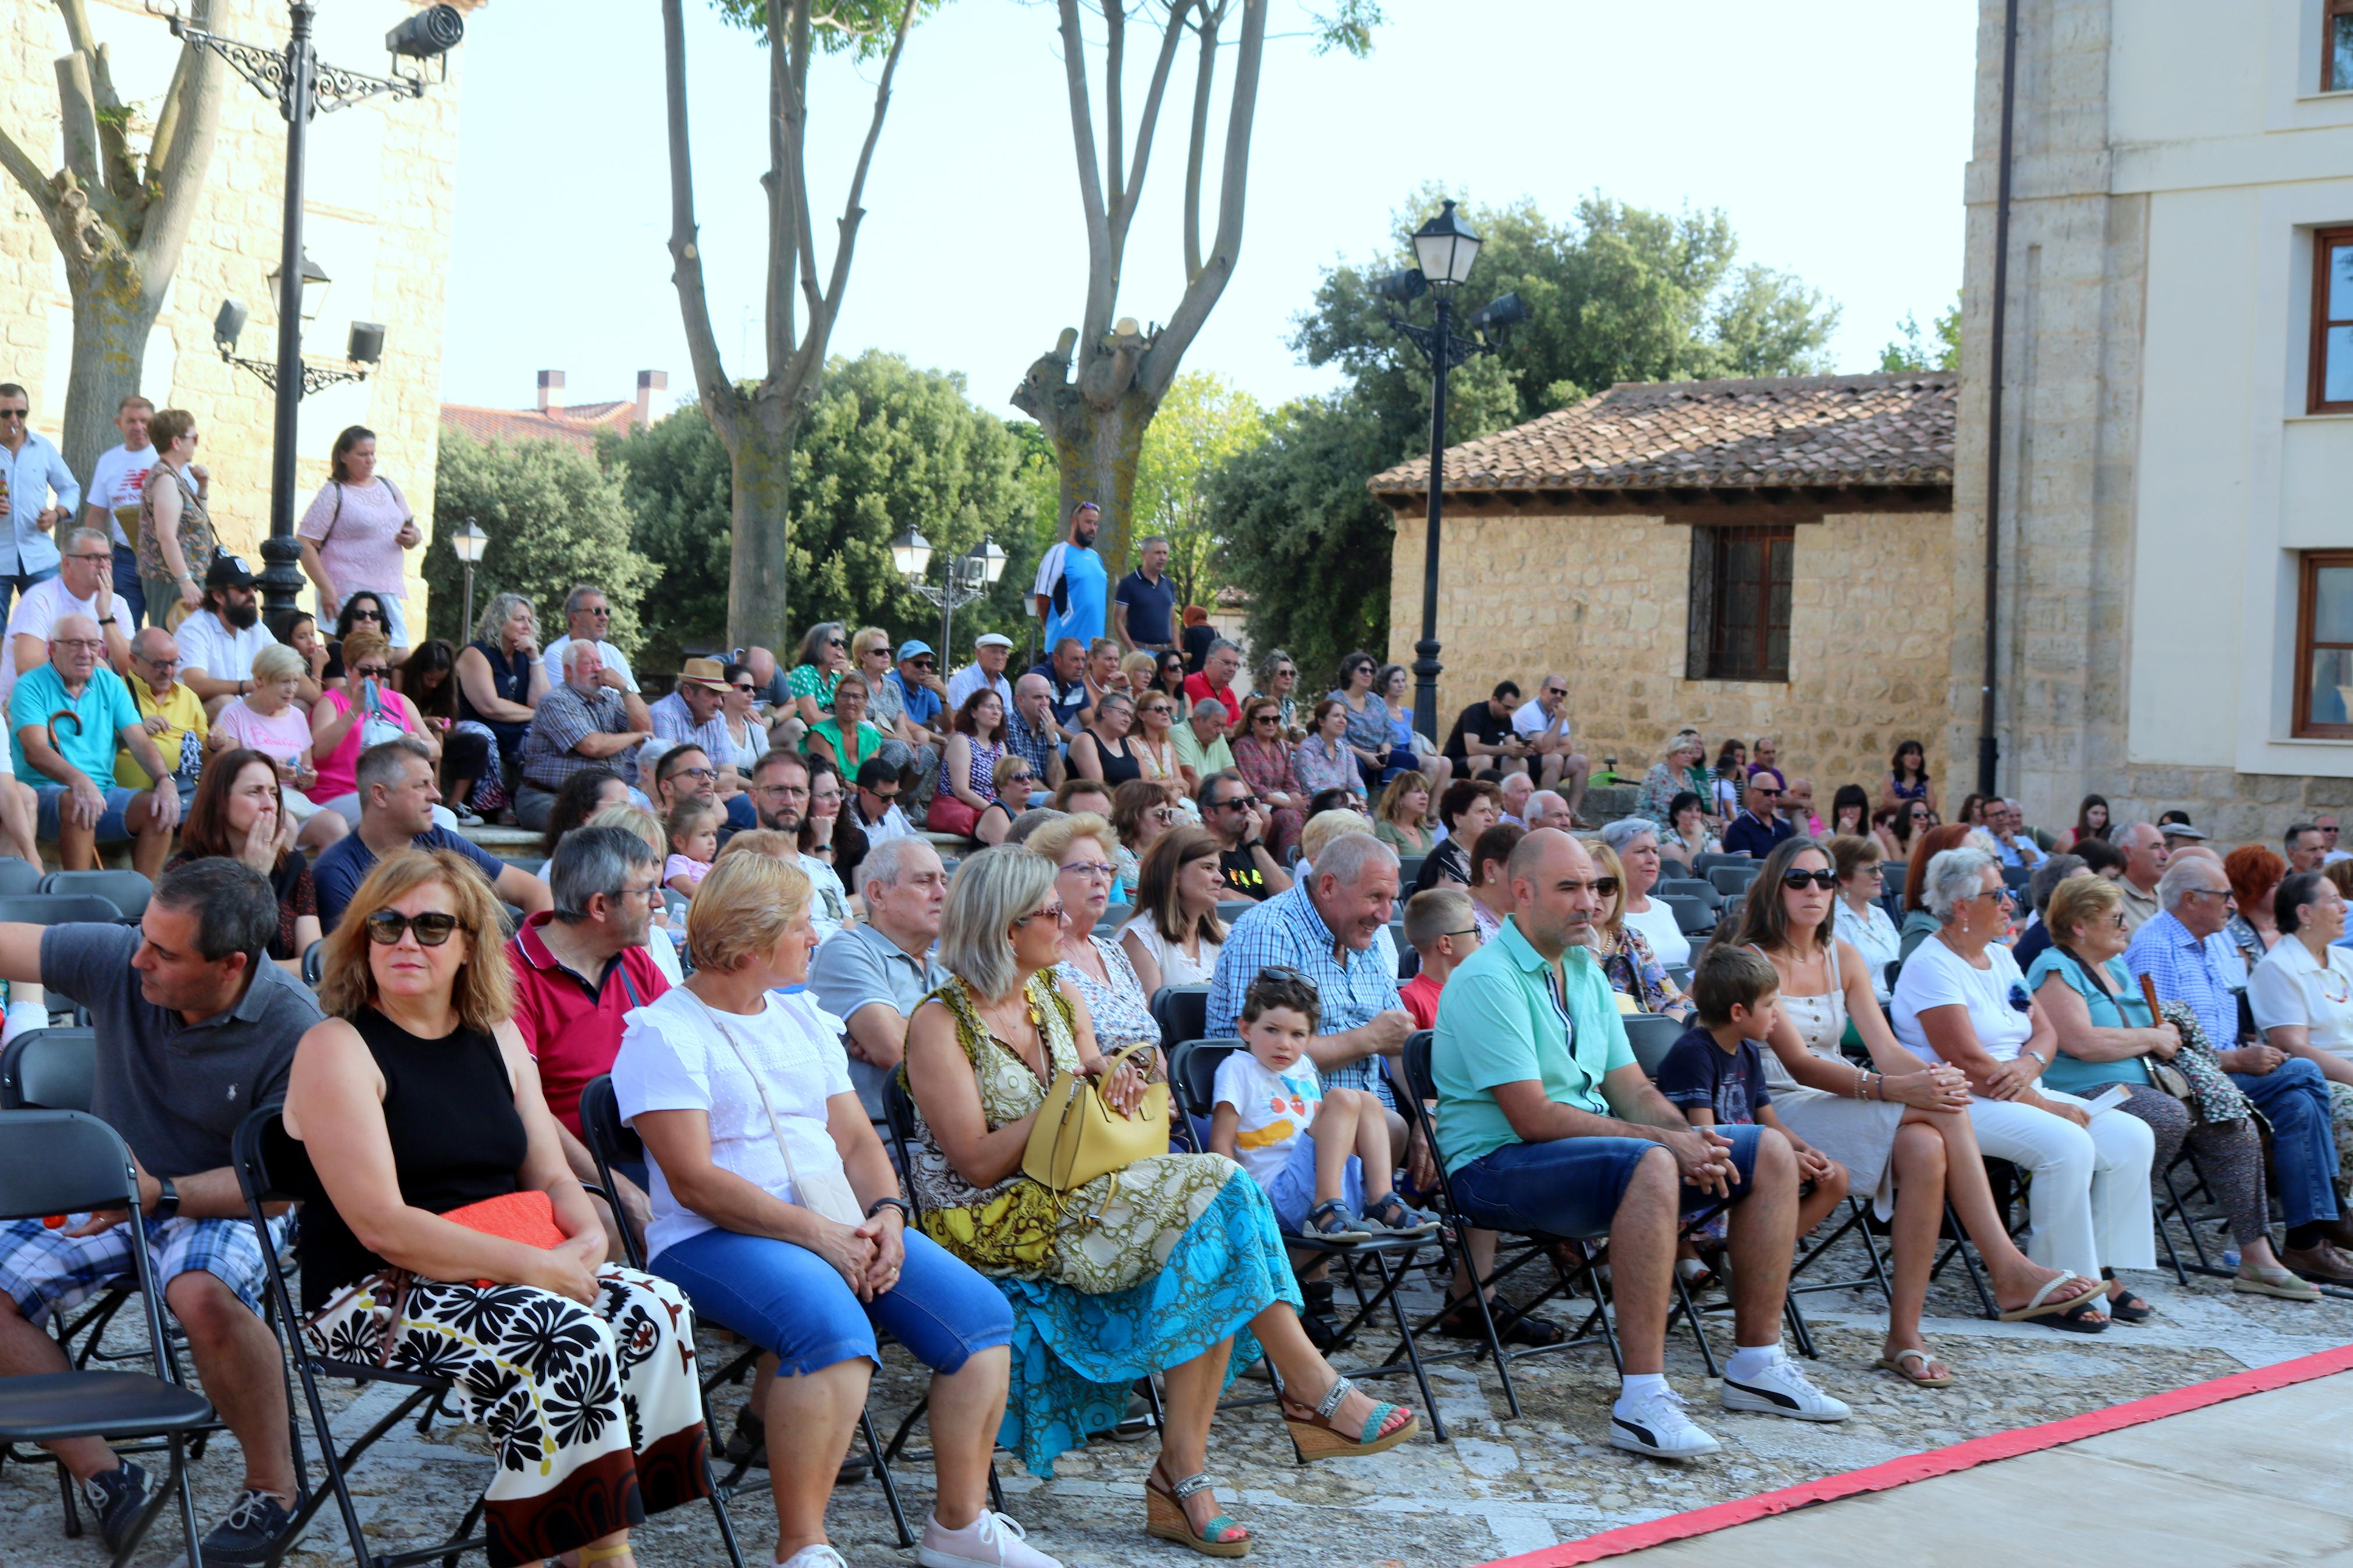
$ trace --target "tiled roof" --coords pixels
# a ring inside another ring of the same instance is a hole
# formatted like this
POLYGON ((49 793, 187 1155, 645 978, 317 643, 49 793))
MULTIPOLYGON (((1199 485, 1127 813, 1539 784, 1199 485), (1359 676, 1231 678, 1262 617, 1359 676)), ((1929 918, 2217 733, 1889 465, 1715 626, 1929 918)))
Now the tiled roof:
MULTIPOLYGON (((1592 490, 1787 487, 1948 486, 1952 483, 1958 374, 1951 373, 1896 374, 1619 384, 1598 396, 1493 436, 1451 447, 1445 452, 1447 491, 1592 490)), ((1377 493, 1426 493, 1429 461, 1424 457, 1390 468, 1369 481, 1377 493)))
POLYGON ((530 440, 553 440, 593 454, 598 436, 607 431, 626 435, 635 416, 634 402, 616 402, 568 407, 557 417, 534 410, 507 410, 444 404, 440 409, 442 427, 459 430, 481 441, 511 444, 530 440))

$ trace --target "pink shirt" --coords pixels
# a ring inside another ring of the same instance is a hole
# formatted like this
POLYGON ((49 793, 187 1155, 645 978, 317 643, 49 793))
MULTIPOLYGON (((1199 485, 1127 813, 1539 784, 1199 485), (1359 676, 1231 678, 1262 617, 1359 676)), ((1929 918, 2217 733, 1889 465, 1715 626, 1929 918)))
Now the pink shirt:
POLYGON ((340 595, 365 589, 405 600, 403 552, 396 539, 410 510, 390 481, 379 478, 364 487, 332 482, 323 487, 298 523, 298 536, 319 544, 321 557, 340 595))
POLYGON ((276 715, 267 718, 251 709, 241 697, 224 707, 211 727, 215 731, 231 736, 237 745, 261 752, 277 761, 291 764, 311 746, 310 726, 300 706, 290 702, 276 715))
MULTIPOLYGON (((313 801, 322 805, 356 791, 355 770, 367 721, 353 722, 330 757, 313 755, 319 781, 309 793, 313 801)), ((414 709, 401 693, 379 687, 379 696, 386 720, 402 725, 404 732, 414 732, 414 709)), ((340 688, 328 689, 320 701, 331 705, 330 717, 344 714, 353 706, 351 697, 340 688)))

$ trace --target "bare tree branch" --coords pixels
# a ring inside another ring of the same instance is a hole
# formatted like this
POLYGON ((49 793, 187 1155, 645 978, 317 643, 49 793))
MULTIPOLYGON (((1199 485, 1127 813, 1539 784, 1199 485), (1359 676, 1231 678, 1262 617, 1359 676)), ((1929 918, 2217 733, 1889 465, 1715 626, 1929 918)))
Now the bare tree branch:
POLYGON ((0 164, 20 186, 54 229, 58 219, 57 194, 48 177, 4 127, 0 127, 0 164))
POLYGON ((1172 0, 1166 26, 1155 61, 1144 110, 1137 126, 1132 165, 1124 186, 1125 201, 1114 204, 1117 213, 1113 228, 1115 258, 1122 258, 1135 207, 1139 207, 1158 117, 1176 52, 1184 31, 1183 20, 1195 0, 1172 0))
MULTIPOLYGON (((157 192, 138 231, 132 256, 141 271, 141 293, 150 306, 159 303, 176 269, 180 252, 204 197, 203 184, 217 128, 226 65, 190 44, 185 47, 164 112, 171 136, 169 148, 160 146, 167 124, 159 121, 157 148, 151 148, 149 183, 157 192), (164 160, 159 170, 154 161, 159 150, 164 160)), ((210 25, 211 0, 196 0, 191 19, 200 27, 210 25)))
POLYGON ((1121 219, 1127 206, 1128 190, 1124 179, 1125 158, 1124 94, 1125 0, 1099 0, 1106 23, 1106 68, 1104 78, 1106 110, 1104 161, 1109 183, 1107 207, 1115 231, 1124 226, 1121 219))
POLYGON ((1116 285, 1087 83, 1084 40, 1081 30, 1076 0, 1058 0, 1071 117, 1091 265, 1088 294, 1080 331, 1079 363, 1082 368, 1091 363, 1109 328, 1116 285))
POLYGON ((85 0, 56 0, 66 28, 69 50, 79 53, 89 53, 97 49, 98 42, 89 19, 85 0))
POLYGON ((728 447, 736 444, 741 419, 740 398, 727 378, 710 319, 694 213, 689 140, 682 0, 662 0, 672 219, 670 247, 698 392, 706 413, 728 447))
POLYGON ((59 101, 65 168, 87 193, 103 193, 105 187, 99 135, 95 90, 90 76, 87 55, 78 52, 58 58, 54 63, 59 101))
POLYGON ((1249 153, 1266 29, 1267 0, 1243 0, 1242 24, 1237 54, 1237 69, 1225 139, 1219 224, 1211 252, 1198 274, 1190 280, 1177 308, 1144 358, 1137 375, 1138 387, 1155 402, 1172 382, 1184 354, 1211 312, 1236 265, 1242 237, 1249 153))
POLYGON ((811 328, 801 352, 803 381, 823 362, 834 321, 838 318, 850 268, 858 231, 863 216, 862 193, 889 106, 896 66, 917 16, 920 0, 907 0, 878 83, 874 110, 854 171, 838 226, 837 249, 828 286, 821 300, 823 328, 813 311, 811 328))
POLYGON ((1201 271, 1200 203, 1202 178, 1206 157, 1206 134, 1214 81, 1218 40, 1224 16, 1222 3, 1213 11, 1208 0, 1203 0, 1198 31, 1200 44, 1191 117, 1184 201, 1183 233, 1186 279, 1188 285, 1201 271))
POLYGON ((148 150, 145 175, 147 181, 158 180, 184 122, 183 109, 188 79, 198 51, 184 47, 175 60, 173 73, 160 107, 148 150))
POLYGON ((802 175, 800 123, 795 117, 790 41, 798 28, 792 12, 807 13, 802 0, 767 0, 770 68, 768 84, 770 167, 761 179, 768 198, 769 265, 765 276, 765 364, 771 376, 790 359, 797 335, 796 282, 797 231, 792 216, 802 175))

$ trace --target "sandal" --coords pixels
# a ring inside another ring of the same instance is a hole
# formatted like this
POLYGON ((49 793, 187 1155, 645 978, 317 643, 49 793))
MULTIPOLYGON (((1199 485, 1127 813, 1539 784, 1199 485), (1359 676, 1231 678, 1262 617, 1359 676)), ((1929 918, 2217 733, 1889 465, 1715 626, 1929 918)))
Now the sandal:
MULTIPOLYGON (((2105 1293, 2105 1285, 2097 1280, 2087 1281, 2070 1273, 2061 1275, 2044 1283, 2022 1308, 2000 1311, 1999 1321, 2009 1322, 2057 1318, 2080 1308, 2105 1293)), ((2095 1329, 2078 1331, 2100 1331, 2095 1329)))
POLYGON ((1334 1199, 1316 1204, 1309 1212, 1303 1235, 1312 1239, 1334 1243, 1349 1243, 1371 1240, 1374 1234, 1361 1219, 1350 1213, 1341 1201, 1334 1199))
POLYGON ((1163 1482, 1160 1464, 1155 1460, 1145 1481, 1147 1507, 1147 1535, 1185 1544, 1201 1554, 1220 1557, 1241 1557, 1249 1552, 1251 1538, 1248 1530, 1222 1511, 1210 1520, 1203 1531, 1196 1532, 1183 1506, 1184 1500, 1212 1486, 1206 1474, 1198 1473, 1170 1484, 1163 1482))
POLYGON ((1419 1417, 1409 1407, 1378 1401, 1358 1432, 1353 1436, 1335 1421, 1334 1414, 1355 1386, 1345 1376, 1337 1376, 1311 1415, 1293 1415, 1300 1406, 1287 1393, 1281 1397, 1282 1417, 1304 1462, 1332 1457, 1362 1457, 1380 1453, 1409 1440, 1419 1431, 1419 1417))
POLYGON ((1939 1388, 1949 1386, 1955 1380, 1949 1371, 1940 1378, 1928 1375, 1928 1369, 1936 1360, 1925 1351, 1915 1348, 1905 1348, 1892 1356, 1881 1355, 1876 1363, 1879 1368, 1889 1371, 1916 1387, 1939 1388), (1917 1363, 1917 1372, 1907 1370, 1907 1363, 1917 1363))
POLYGON ((1440 1223, 1437 1217, 1409 1206, 1394 1191, 1366 1207, 1361 1218, 1378 1232, 1394 1237, 1425 1236, 1438 1230, 1440 1223))
POLYGON ((2316 1302, 2322 1298, 2317 1288, 2285 1268, 2255 1268, 2242 1262, 2232 1279, 2231 1288, 2234 1292, 2266 1295, 2295 1301, 2316 1302))
POLYGON ((2110 1299, 2105 1304, 2105 1310, 2112 1321, 2137 1324, 2155 1315, 2157 1309, 2128 1289, 2120 1296, 2110 1299))
POLYGON ((2044 1326, 2059 1331, 2086 1334, 2104 1333, 2110 1323, 2106 1320, 2094 1321, 2090 1314, 2102 1309, 2096 1302, 2082 1302, 2063 1312, 2038 1320, 2044 1326))
MULTIPOLYGON (((1491 1314, 1497 1322, 1497 1337, 1504 1344, 1546 1348, 1565 1342, 1567 1331, 1555 1320, 1524 1313, 1513 1318, 1514 1308, 1500 1300, 1490 1300, 1491 1314)), ((1484 1329, 1468 1299, 1447 1295, 1445 1308, 1437 1322, 1437 1331, 1441 1337, 1462 1340, 1484 1339, 1484 1329)))

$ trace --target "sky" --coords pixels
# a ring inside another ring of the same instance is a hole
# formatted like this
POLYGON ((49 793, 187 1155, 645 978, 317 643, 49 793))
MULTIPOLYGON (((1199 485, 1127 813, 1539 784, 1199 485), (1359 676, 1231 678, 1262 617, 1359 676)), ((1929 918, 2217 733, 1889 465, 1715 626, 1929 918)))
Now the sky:
MULTIPOLYGON (((1368 58, 1314 54, 1300 0, 1272 0, 1237 273, 1186 360, 1271 404, 1335 385, 1331 373, 1297 363, 1287 338, 1327 267, 1382 252, 1415 219, 1401 205, 1424 185, 1493 205, 1526 197, 1557 218, 1589 192, 1654 208, 1723 209, 1742 241, 1742 258, 1794 273, 1842 308, 1831 352, 1838 371, 1869 371, 1906 311, 1926 323, 1958 290, 1977 7, 1966 0, 1792 0, 1629 5, 1599 0, 1388 0, 1368 58)), ((497 0, 469 16, 443 392, 445 402, 528 407, 541 368, 564 369, 573 403, 631 397, 639 369, 667 371, 670 402, 691 400, 693 380, 667 250, 670 205, 659 7, 653 0, 497 0)), ((964 377, 976 402, 1011 417, 1010 389, 1083 306, 1085 244, 1054 6, 1040 0, 952 0, 909 37, 872 170, 833 353, 883 349, 964 377)), ((696 197, 714 330, 731 378, 759 376, 765 55, 701 0, 685 0, 696 197)), ((1183 290, 1180 220, 1190 58, 1174 73, 1123 277, 1120 314, 1165 321, 1183 290)), ((812 70, 808 167, 820 255, 828 269, 849 176, 872 108, 877 68, 829 58, 812 70)), ((1131 32, 1131 127, 1155 33, 1131 32)), ((1210 118, 1222 137, 1233 51, 1227 49, 1210 118)), ((1090 51, 1101 136, 1101 50, 1090 51)))

